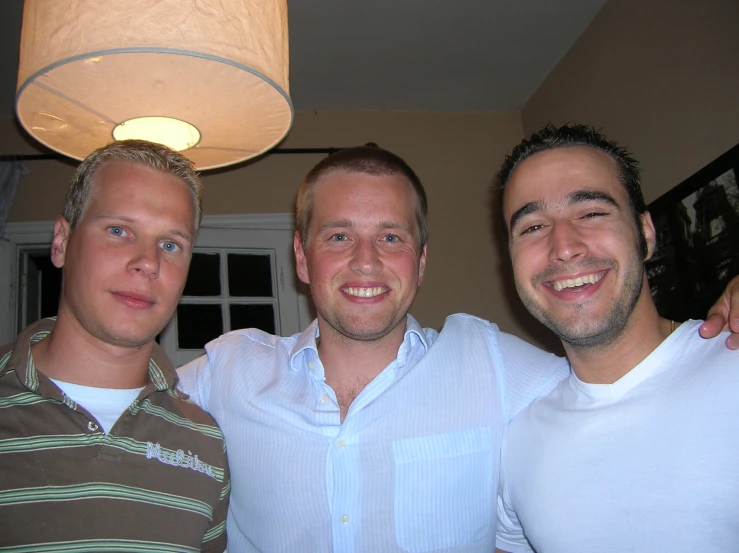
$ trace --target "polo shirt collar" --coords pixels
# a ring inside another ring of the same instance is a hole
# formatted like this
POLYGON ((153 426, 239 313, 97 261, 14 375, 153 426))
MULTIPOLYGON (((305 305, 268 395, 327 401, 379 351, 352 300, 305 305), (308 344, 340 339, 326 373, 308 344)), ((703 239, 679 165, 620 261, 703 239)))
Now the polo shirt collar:
MULTIPOLYGON (((19 380, 30 390, 37 393, 64 401, 65 397, 50 380, 36 369, 30 350, 31 346, 45 338, 53 331, 57 318, 46 318, 38 321, 28 326, 19 334, 11 352, 9 353, 10 357, 0 371, 0 375, 10 370, 15 370, 19 380)), ((155 343, 152 352, 148 369, 149 383, 147 387, 152 386, 151 392, 155 390, 161 391, 170 390, 175 392, 178 379, 176 371, 161 347, 155 343)))

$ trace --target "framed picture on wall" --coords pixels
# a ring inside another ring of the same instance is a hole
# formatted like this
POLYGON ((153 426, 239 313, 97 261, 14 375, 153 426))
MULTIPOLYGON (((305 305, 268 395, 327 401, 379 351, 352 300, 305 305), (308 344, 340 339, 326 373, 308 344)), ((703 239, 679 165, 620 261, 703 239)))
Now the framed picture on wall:
POLYGON ((657 249, 646 265, 650 289, 658 310, 663 317, 681 321, 689 319, 703 319, 730 279, 739 273, 739 153, 739 144, 647 206, 657 232, 657 249))

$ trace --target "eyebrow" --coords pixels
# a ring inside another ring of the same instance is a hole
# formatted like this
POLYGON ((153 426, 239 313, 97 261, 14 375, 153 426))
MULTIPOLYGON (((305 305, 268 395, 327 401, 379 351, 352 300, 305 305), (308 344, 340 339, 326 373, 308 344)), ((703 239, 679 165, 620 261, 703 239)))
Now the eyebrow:
POLYGON ((395 223, 390 221, 381 221, 378 228, 389 230, 401 230, 408 233, 408 234, 412 235, 414 234, 410 226, 406 224, 399 223, 395 223))
POLYGON ((526 204, 515 212, 512 214, 509 224, 509 228, 513 230, 518 221, 526 215, 540 211, 544 210, 544 201, 538 200, 526 204))
MULTIPOLYGON (((129 223, 131 224, 136 223, 136 220, 130 217, 119 215, 110 215, 102 214, 95 216, 95 219, 101 220, 118 221, 129 223)), ((171 229, 169 233, 180 237, 193 244, 193 235, 187 232, 177 229, 171 229)))
MULTIPOLYGON (((622 208, 611 195, 601 191, 587 190, 578 190, 571 193, 567 198, 566 205, 570 205, 592 201, 596 201, 605 203, 618 209, 622 208)), ((513 213, 510 220, 509 227, 512 230, 520 219, 529 214, 545 210, 545 203, 543 200, 537 200, 528 203, 513 213)))
MULTIPOLYGON (((338 220, 329 222, 320 227, 319 232, 326 230, 340 228, 353 228, 354 226, 351 220, 345 219, 338 220)), ((380 221, 377 228, 386 229, 397 229, 405 231, 412 234, 411 226, 405 224, 397 223, 390 221, 380 221)))
POLYGON ((600 201, 608 204, 616 208, 621 209, 618 203, 611 195, 601 191, 583 190, 572 192, 568 200, 568 205, 590 201, 600 201))
POLYGON ((318 230, 322 232, 326 230, 340 228, 349 228, 354 227, 350 220, 346 219, 339 219, 341 220, 331 221, 321 226, 318 230))

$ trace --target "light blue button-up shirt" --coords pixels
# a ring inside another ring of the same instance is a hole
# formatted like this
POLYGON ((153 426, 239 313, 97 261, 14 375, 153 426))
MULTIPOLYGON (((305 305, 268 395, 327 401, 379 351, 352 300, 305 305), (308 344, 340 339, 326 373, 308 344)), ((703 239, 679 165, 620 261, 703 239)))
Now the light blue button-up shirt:
POLYGON ((317 322, 298 335, 282 338, 251 329, 231 332, 206 345, 206 355, 180 369, 181 388, 214 416, 226 436, 232 480, 231 502, 227 526, 230 553, 252 552, 381 553, 406 552, 493 552, 495 542, 499 455, 503 431, 512 417, 536 398, 548 393, 570 371, 566 361, 500 331, 495 324, 464 314, 449 316, 441 332, 423 328, 409 315, 405 335, 396 359, 362 390, 351 405, 342 424, 335 392, 328 386, 316 346, 317 322))

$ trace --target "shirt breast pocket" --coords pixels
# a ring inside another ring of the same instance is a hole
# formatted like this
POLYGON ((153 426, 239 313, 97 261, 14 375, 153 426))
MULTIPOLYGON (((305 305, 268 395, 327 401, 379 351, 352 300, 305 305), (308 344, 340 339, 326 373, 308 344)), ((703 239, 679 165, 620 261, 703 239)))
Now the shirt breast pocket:
POLYGON ((402 550, 415 553, 459 546, 483 538, 490 530, 494 496, 493 471, 495 465, 491 450, 491 428, 476 428, 444 434, 393 441, 393 450, 395 477, 394 516, 396 539, 402 550))

